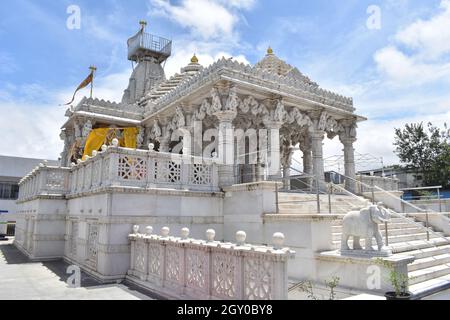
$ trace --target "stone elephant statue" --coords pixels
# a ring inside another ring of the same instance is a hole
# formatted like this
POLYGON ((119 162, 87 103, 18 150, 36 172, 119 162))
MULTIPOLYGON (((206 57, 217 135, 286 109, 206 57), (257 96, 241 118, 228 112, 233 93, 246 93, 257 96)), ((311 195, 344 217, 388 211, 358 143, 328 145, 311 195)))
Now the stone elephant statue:
POLYGON ((358 211, 351 211, 344 216, 342 226, 342 231, 341 250, 350 250, 348 243, 349 238, 353 236, 353 250, 362 250, 360 243, 361 238, 365 238, 365 250, 372 251, 372 238, 375 237, 378 248, 378 251, 381 251, 383 246, 383 242, 381 234, 378 227, 378 223, 383 223, 389 220, 389 215, 386 209, 383 208, 379 205, 371 205, 358 211))

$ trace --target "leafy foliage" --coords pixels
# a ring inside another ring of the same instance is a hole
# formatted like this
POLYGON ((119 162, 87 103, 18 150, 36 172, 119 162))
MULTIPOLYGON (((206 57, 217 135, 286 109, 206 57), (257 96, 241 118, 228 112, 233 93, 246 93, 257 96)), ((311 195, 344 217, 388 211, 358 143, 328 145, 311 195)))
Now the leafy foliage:
POLYGON ((450 186, 450 131, 445 123, 443 131, 429 123, 426 129, 422 123, 414 124, 406 124, 403 129, 395 128, 395 137, 394 146, 396 147, 395 152, 398 156, 400 160, 408 169, 412 169, 418 173, 423 173, 426 185, 434 185, 438 184, 446 187, 450 186))
POLYGON ((391 263, 380 258, 376 258, 376 263, 385 267, 389 270, 389 280, 393 287, 395 291, 397 297, 403 296, 407 294, 408 292, 408 283, 409 279, 407 274, 405 274, 397 272, 391 263))

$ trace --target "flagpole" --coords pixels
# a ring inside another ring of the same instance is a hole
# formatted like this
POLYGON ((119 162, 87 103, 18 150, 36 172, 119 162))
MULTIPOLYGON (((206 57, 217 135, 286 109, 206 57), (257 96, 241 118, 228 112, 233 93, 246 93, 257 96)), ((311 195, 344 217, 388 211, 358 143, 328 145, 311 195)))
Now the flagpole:
POLYGON ((98 69, 94 66, 90 66, 89 69, 90 69, 92 74, 92 78, 90 92, 90 97, 92 100, 93 93, 93 89, 94 77, 95 71, 98 69))

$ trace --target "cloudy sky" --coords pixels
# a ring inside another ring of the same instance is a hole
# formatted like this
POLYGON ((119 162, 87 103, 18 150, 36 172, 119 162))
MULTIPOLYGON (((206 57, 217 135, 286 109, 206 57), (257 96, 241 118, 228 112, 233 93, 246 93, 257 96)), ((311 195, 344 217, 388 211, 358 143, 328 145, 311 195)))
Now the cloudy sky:
MULTIPOLYGON (((204 66, 223 56, 232 56, 239 61, 254 64, 264 56, 268 45, 272 46, 276 55, 295 66, 323 87, 354 98, 357 113, 370 119, 359 126, 356 151, 369 159, 382 157, 385 164, 397 163, 392 144, 395 128, 410 122, 430 121, 438 125, 450 119, 450 0, 288 0, 267 1, 261 0, 138 0, 128 1, 110 0, 90 1, 16 0, 1 8, 0 15, 0 154, 57 159, 62 149, 62 143, 59 139, 59 129, 64 121, 64 108, 57 105, 70 99, 73 89, 87 76, 89 64, 98 66, 94 96, 111 100, 120 100, 131 72, 131 64, 126 58, 126 40, 139 29, 138 21, 145 18, 148 22, 147 31, 173 40, 173 54, 165 66, 166 74, 170 76, 186 65, 194 51, 204 66), (67 28, 67 20, 71 21, 73 4, 80 9, 80 29, 67 28)), ((332 158, 342 153, 340 144, 336 138, 325 143, 325 155, 332 158)), ((369 160, 370 166, 380 166, 378 160, 369 160)), ((77 98, 90 94, 86 88, 77 98)), ((360 169, 368 167, 360 164, 360 169)))

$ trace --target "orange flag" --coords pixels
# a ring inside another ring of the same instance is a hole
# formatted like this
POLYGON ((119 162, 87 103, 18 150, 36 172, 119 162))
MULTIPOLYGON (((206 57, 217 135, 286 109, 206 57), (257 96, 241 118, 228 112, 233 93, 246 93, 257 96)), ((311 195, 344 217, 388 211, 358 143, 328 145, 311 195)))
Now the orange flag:
POLYGON ((74 101, 76 93, 80 90, 84 88, 90 84, 93 81, 94 71, 93 69, 90 74, 88 76, 78 87, 75 91, 73 97, 71 101, 63 105, 68 105, 72 103, 74 101))

